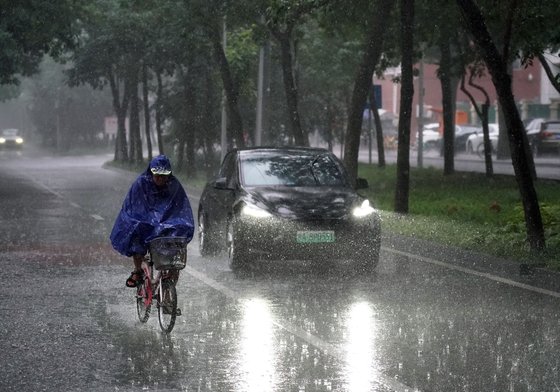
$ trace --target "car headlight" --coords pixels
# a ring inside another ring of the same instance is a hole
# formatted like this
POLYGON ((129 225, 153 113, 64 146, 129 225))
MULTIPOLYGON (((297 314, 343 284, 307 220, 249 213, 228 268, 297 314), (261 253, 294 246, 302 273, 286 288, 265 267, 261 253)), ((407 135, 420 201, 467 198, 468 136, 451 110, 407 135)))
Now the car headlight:
POLYGON ((23 143, 23 139, 19 137, 15 139, 15 141, 17 144, 21 144, 23 143))
POLYGON ((261 208, 251 204, 246 204, 242 207, 241 212, 241 214, 255 218, 265 218, 273 216, 267 211, 261 208))
POLYGON ((0 144, 4 144, 6 141, 6 139, 2 137, 0 137, 0 144))
POLYGON ((353 216, 358 218, 362 218, 372 214, 375 212, 375 209, 370 205, 369 200, 365 199, 359 207, 354 208, 352 212, 353 216))

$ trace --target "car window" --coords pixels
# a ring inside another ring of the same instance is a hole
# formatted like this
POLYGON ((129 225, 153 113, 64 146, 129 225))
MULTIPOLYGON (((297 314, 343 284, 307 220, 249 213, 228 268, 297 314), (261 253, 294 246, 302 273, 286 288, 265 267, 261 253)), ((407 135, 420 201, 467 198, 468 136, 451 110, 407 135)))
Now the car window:
POLYGON ((272 186, 276 185, 291 186, 345 186, 344 176, 336 162, 330 158, 328 154, 314 155, 276 155, 264 154, 242 157, 240 169, 243 184, 247 186, 272 186))
POLYGON ((234 185, 235 174, 236 170, 236 153, 230 152, 225 157, 220 169, 218 176, 220 178, 225 177, 227 180, 227 185, 230 187, 234 185))
POLYGON ((560 122, 549 122, 551 123, 546 123, 546 128, 547 130, 556 131, 560 130, 560 122))

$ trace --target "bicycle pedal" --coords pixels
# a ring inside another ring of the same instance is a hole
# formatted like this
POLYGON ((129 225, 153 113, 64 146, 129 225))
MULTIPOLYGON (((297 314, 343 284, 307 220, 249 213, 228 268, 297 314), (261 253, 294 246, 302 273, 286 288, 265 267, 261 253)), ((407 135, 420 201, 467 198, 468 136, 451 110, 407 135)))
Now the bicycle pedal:
POLYGON ((181 316, 181 309, 179 308, 177 308, 175 313, 177 317, 178 316, 181 316))

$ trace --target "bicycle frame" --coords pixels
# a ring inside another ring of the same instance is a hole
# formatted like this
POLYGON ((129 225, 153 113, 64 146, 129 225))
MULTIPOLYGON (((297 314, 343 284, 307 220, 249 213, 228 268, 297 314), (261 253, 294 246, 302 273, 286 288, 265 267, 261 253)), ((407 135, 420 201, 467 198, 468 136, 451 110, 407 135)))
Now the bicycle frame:
POLYGON ((161 282, 163 279, 167 279, 170 274, 168 270, 162 270, 156 271, 155 277, 154 274, 153 262, 151 262, 149 254, 147 255, 141 265, 141 267, 145 277, 149 277, 144 281, 148 283, 146 287, 147 294, 145 300, 145 306, 150 306, 153 302, 154 293, 157 292, 158 294, 158 298, 161 298, 161 282))
POLYGON ((176 317, 182 314, 177 306, 177 295, 175 286, 179 275, 177 270, 159 270, 154 274, 154 269, 153 264, 148 257, 140 264, 144 275, 143 281, 137 288, 136 296, 138 317, 142 323, 147 322, 153 302, 157 308, 159 324, 162 330, 166 333, 170 333, 175 324, 176 317))

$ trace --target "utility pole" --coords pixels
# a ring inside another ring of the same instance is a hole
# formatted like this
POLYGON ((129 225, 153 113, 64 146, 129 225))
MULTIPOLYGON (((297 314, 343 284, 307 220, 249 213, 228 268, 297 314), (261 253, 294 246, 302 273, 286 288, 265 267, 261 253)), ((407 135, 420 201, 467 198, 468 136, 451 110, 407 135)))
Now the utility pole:
POLYGON ((256 117, 256 121, 254 144, 259 147, 262 143, 263 121, 263 107, 264 85, 264 45, 260 46, 259 55, 258 80, 257 100, 256 117))
POLYGON ((423 165, 423 138, 424 102, 424 64, 423 59, 421 57, 419 67, 419 75, 418 82, 419 86, 418 88, 419 92, 418 103, 419 110, 418 111, 418 119, 417 123, 418 127, 417 150, 417 166, 422 169, 423 165))
MULTIPOLYGON (((227 119, 226 102, 225 89, 222 95, 222 102, 221 125, 221 160, 222 162, 227 151, 227 119)), ((224 16, 223 23, 223 38, 222 36, 223 44, 223 48, 225 53, 226 47, 226 21, 224 16)))

